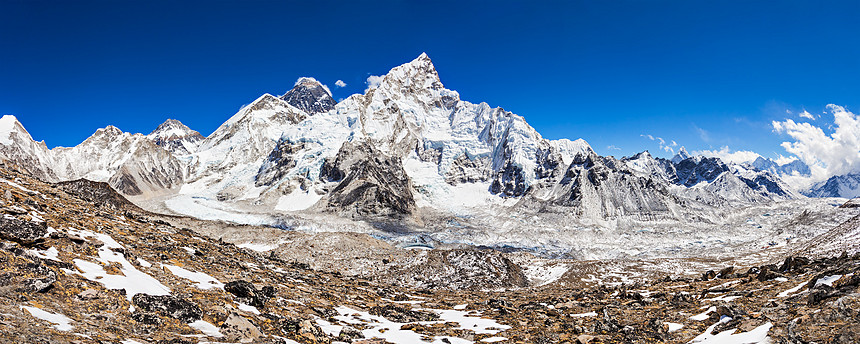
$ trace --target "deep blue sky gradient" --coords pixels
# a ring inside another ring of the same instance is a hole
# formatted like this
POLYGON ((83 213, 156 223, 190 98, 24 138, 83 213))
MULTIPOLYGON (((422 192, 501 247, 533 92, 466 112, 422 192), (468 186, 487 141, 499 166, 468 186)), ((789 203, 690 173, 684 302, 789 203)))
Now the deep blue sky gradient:
POLYGON ((45 140, 49 147, 76 145, 101 127, 112 124, 126 131, 147 133, 167 118, 176 118, 207 136, 241 107, 264 93, 283 94, 299 76, 313 76, 329 86, 337 99, 363 91, 368 75, 380 75, 426 51, 432 58, 444 84, 466 100, 500 106, 521 115, 547 138, 585 138, 601 154, 628 155, 646 149, 663 156, 656 144, 640 135, 651 134, 693 149, 716 149, 727 144, 732 150, 754 150, 768 157, 786 153, 778 146, 785 138, 771 132, 770 121, 793 117, 784 110, 820 113, 828 102, 843 105, 856 112, 860 107, 857 84, 860 79, 860 2, 780 1, 561 1, 557 2, 457 1, 271 1, 143 2, 127 1, 0 1, 0 114, 15 114, 36 140, 45 140), (344 88, 333 87, 338 78, 349 84, 344 88))

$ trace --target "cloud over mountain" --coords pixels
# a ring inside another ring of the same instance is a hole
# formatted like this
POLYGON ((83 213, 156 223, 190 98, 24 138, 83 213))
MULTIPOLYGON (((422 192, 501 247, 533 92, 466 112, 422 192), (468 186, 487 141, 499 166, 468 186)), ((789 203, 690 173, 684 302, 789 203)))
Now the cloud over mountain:
POLYGON ((840 175, 860 171, 860 119, 853 113, 841 106, 831 104, 826 107, 828 112, 833 115, 833 123, 827 129, 807 123, 798 123, 791 119, 787 119, 783 121, 773 121, 772 125, 775 132, 788 135, 794 140, 784 142, 780 145, 788 152, 795 155, 813 169, 810 183, 821 181, 835 175, 840 175))

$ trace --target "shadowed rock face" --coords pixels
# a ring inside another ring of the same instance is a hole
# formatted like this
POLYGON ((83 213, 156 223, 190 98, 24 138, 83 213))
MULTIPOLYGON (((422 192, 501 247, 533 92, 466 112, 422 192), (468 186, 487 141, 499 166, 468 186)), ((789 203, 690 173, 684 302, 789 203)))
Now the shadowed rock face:
POLYGON ((256 186, 272 185, 276 182, 284 178, 290 170, 296 166, 296 159, 294 155, 299 152, 305 147, 305 143, 297 143, 281 140, 268 156, 255 177, 255 182, 256 186))
POLYGON ((67 193, 85 201, 92 202, 95 204, 106 205, 113 208, 138 211, 143 211, 113 189, 108 183, 91 181, 86 179, 80 179, 72 181, 62 182, 54 184, 67 193))
POLYGON ((845 197, 847 198, 860 196, 860 173, 849 173, 849 174, 833 176, 823 182, 814 185, 805 195, 809 197, 845 197))
POLYGON ((334 108, 336 103, 327 89, 320 83, 314 79, 310 78, 301 78, 291 90, 280 98, 291 105, 311 115, 326 112, 334 108))
POLYGON ((258 308, 263 308, 268 299, 274 296, 275 290, 272 286, 265 286, 259 291, 252 283, 242 280, 228 282, 224 287, 224 290, 232 294, 244 302, 258 308))
POLYGON ((394 157, 388 157, 367 142, 355 143, 345 142, 334 160, 327 160, 321 168, 320 178, 324 180, 341 182, 330 192, 326 206, 327 211, 350 214, 359 217, 369 217, 382 216, 400 218, 413 215, 417 210, 411 186, 411 182, 403 167, 401 159, 394 157))
POLYGON ((728 167, 720 160, 716 158, 704 158, 698 162, 693 159, 687 159, 680 162, 676 165, 676 169, 679 183, 689 187, 697 184, 703 181, 712 181, 724 172, 729 171, 728 167))

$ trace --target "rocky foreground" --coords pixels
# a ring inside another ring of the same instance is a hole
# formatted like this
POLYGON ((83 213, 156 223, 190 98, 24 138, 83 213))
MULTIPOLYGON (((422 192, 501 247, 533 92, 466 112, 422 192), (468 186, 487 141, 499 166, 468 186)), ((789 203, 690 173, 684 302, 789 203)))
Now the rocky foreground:
MULTIPOLYGON (((339 343, 478 343, 497 342, 524 343, 725 343, 860 343, 860 256, 821 258, 788 257, 780 264, 750 267, 726 267, 719 271, 701 271, 698 278, 668 276, 646 283, 573 287, 555 283, 537 287, 512 287, 523 283, 520 276, 495 289, 477 286, 459 290, 448 288, 411 288, 378 280, 367 280, 333 271, 321 271, 272 251, 261 253, 208 237, 206 231, 174 226, 162 216, 141 211, 101 183, 81 182, 47 184, 4 167, 0 171, 0 289, 0 342, 7 343, 339 343)), ((454 251, 435 254, 447 261, 469 254, 454 251)))

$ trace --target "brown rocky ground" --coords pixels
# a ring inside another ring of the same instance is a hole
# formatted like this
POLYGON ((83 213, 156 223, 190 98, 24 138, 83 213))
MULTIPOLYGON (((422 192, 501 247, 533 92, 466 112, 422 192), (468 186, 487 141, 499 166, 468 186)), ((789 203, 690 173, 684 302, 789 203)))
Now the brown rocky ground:
MULTIPOLYGON (((708 333, 746 343, 765 334, 775 343, 860 343, 860 256, 831 258, 788 258, 780 264, 732 268, 697 273, 698 277, 666 276, 647 282, 590 286, 556 283, 540 287, 502 288, 522 284, 522 274, 497 272, 507 280, 489 289, 484 285, 461 286, 467 289, 403 287, 412 284, 392 278, 366 280, 288 258, 276 251, 261 254, 209 236, 204 222, 170 219, 132 208, 96 184, 50 185, 5 168, 0 170, 0 297, 0 343, 170 343, 237 342, 269 343, 400 342, 466 343, 473 342, 546 343, 682 343, 708 340, 708 333)), ((409 266, 424 274, 445 268, 447 260, 484 260, 469 251, 435 252, 409 266)), ((593 262, 574 267, 568 274, 602 273, 600 265, 593 262)), ((309 237, 295 234, 302 245, 313 245, 309 237)), ((233 235, 241 236, 245 226, 232 226, 233 235)), ((257 228, 253 231, 280 231, 257 228)))

